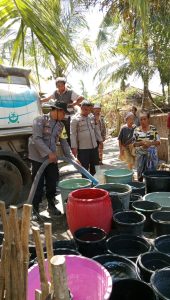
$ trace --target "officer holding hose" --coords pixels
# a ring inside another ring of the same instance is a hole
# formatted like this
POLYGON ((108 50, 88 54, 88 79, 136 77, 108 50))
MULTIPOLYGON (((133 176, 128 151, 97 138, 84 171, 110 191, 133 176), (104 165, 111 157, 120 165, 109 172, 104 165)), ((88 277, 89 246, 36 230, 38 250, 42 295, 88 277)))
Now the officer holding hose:
POLYGON ((56 208, 55 203, 56 185, 59 180, 59 173, 57 160, 56 143, 59 141, 61 145, 64 155, 72 159, 75 159, 72 154, 71 150, 67 141, 67 136, 64 125, 62 122, 64 118, 66 113, 68 113, 66 103, 57 101, 53 103, 55 104, 50 104, 51 110, 49 114, 37 117, 33 123, 33 133, 29 140, 29 146, 28 144, 29 154, 29 159, 31 160, 32 172, 32 178, 34 179, 37 173, 43 162, 48 158, 50 163, 46 168, 43 173, 40 179, 32 202, 33 206, 33 211, 34 215, 39 216, 39 205, 42 201, 43 192, 44 184, 44 179, 46 184, 46 196, 48 204, 48 213, 58 216, 62 213, 56 208))

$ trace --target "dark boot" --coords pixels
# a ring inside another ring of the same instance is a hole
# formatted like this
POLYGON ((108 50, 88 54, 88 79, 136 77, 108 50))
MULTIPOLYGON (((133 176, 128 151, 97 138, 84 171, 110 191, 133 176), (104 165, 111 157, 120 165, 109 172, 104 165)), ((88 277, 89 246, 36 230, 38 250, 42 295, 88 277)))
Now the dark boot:
POLYGON ((48 209, 47 209, 50 214, 58 216, 61 215, 61 212, 56 208, 55 203, 55 199, 47 199, 48 201, 48 209))

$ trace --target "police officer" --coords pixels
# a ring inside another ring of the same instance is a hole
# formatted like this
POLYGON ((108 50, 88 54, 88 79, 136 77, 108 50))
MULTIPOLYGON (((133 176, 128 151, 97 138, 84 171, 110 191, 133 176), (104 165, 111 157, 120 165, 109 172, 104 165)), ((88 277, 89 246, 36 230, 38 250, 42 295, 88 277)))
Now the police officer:
POLYGON ((61 122, 64 118, 66 113, 68 113, 66 104, 58 101, 54 102, 56 103, 50 105, 51 109, 50 113, 47 115, 40 116, 35 119, 33 123, 33 135, 30 137, 28 146, 29 150, 29 159, 31 160, 32 170, 32 175, 33 179, 43 162, 48 158, 50 163, 46 168, 44 172, 41 177, 37 187, 33 201, 33 211, 35 214, 39 214, 39 204, 42 200, 44 183, 44 178, 46 183, 46 195, 48 203, 48 209, 49 213, 56 215, 60 215, 61 213, 55 206, 56 183, 59 181, 59 174, 57 161, 56 144, 59 139, 64 155, 74 159, 69 146, 67 142, 67 136, 65 130, 64 124, 61 122))
POLYGON ((72 151, 75 157, 77 156, 79 161, 85 169, 90 170, 90 172, 93 176, 95 173, 95 165, 99 165, 99 160, 98 151, 97 140, 101 145, 103 140, 102 139, 100 131, 98 124, 95 124, 95 119, 93 115, 91 113, 91 104, 88 100, 83 100, 81 104, 81 112, 72 117, 71 122, 71 128, 70 126, 71 132, 71 145, 72 151))

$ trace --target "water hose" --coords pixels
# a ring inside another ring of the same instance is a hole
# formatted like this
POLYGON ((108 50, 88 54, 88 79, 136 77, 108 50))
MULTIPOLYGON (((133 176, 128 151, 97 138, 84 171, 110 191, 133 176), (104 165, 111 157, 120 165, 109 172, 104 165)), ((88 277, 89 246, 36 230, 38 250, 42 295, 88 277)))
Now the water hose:
MULTIPOLYGON (((30 192, 28 198, 26 202, 28 204, 32 204, 33 199, 35 194, 36 189, 39 182, 39 180, 45 169, 50 163, 48 159, 46 159, 41 166, 38 171, 36 175, 32 184, 30 192)), ((96 185, 100 183, 83 167, 74 160, 67 157, 62 157, 58 159, 61 160, 63 160, 68 163, 72 164, 76 169, 90 180, 92 181, 93 185, 96 185)))

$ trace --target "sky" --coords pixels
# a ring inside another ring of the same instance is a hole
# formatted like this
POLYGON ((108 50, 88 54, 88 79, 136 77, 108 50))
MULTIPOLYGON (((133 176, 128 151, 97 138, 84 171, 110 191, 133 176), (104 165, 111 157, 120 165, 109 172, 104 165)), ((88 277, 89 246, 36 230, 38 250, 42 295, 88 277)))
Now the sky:
MULTIPOLYGON (((83 93, 82 92, 80 82, 80 80, 82 80, 84 84, 85 88, 88 92, 89 97, 95 94, 96 94, 95 83, 93 78, 97 70, 95 68, 87 72, 78 72, 75 70, 71 70, 67 78, 68 83, 70 84, 73 90, 79 94, 83 93)), ((99 11, 96 7, 95 9, 91 9, 86 15, 86 19, 88 23, 90 30, 86 32, 85 30, 84 35, 88 35, 89 39, 93 41, 95 41, 103 16, 103 12, 99 11)), ((150 82, 149 86, 150 90, 159 93, 161 93, 161 89, 159 75, 155 74, 150 82)), ((126 83, 138 88, 143 88, 143 84, 141 79, 139 78, 134 78, 132 75, 129 80, 126 83)), ((45 83, 44 88, 47 92, 47 94, 51 94, 55 89, 55 81, 47 81, 49 82, 45 83)), ((119 85, 115 85, 115 87, 117 86, 119 85)), ((97 56, 96 59, 97 61, 97 56)))

